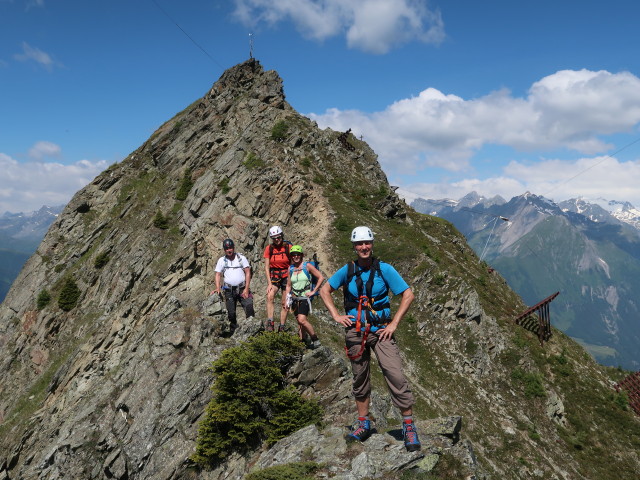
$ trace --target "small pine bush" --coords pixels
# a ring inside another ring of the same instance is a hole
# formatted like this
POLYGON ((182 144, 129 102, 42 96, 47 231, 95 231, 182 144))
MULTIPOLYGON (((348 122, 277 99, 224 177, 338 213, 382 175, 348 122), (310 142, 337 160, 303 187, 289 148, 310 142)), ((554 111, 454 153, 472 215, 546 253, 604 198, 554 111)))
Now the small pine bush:
POLYGON ((243 163, 248 170, 252 170, 258 168, 263 168, 265 165, 264 161, 257 156, 254 152, 249 152, 246 157, 245 161, 243 163))
POLYGON ((322 416, 321 407, 314 401, 303 399, 298 391, 286 382, 285 373, 302 353, 303 345, 298 338, 289 335, 265 334, 250 339, 239 346, 225 350, 220 358, 213 363, 212 370, 215 378, 212 388, 214 396, 206 409, 205 416, 199 427, 196 450, 191 459, 202 466, 216 465, 232 452, 244 452, 259 446, 262 441, 272 444, 289 434, 307 425, 319 422, 322 416))
POLYGON ((108 263, 109 259, 109 254, 106 252, 100 252, 95 259, 94 264, 95 268, 100 269, 102 268, 108 263))
POLYGON ((218 182, 218 186, 221 190, 223 194, 229 193, 228 192, 232 189, 229 185, 229 178, 226 177, 224 178, 218 182))
POLYGON ((276 123, 273 127, 271 131, 271 138, 274 140, 279 142, 285 140, 288 129, 288 126, 285 121, 281 120, 276 123))
POLYGON ((78 287, 72 277, 67 277, 65 280, 58 299, 58 306, 63 310, 67 312, 73 309, 76 305, 81 293, 78 287))
POLYGON ((167 218, 163 215, 161 211, 158 211, 155 216, 153 221, 153 225, 157 228, 162 229, 164 230, 169 228, 169 224, 167 218))
POLYGON ((44 309, 49 303, 51 299, 51 297, 49 293, 46 289, 42 289, 44 290, 41 290, 37 297, 36 301, 37 305, 37 309, 40 310, 44 309))
POLYGON ((193 186, 192 175, 192 168, 186 168, 185 172, 179 187, 176 193, 176 199, 182 201, 186 200, 188 194, 193 186))

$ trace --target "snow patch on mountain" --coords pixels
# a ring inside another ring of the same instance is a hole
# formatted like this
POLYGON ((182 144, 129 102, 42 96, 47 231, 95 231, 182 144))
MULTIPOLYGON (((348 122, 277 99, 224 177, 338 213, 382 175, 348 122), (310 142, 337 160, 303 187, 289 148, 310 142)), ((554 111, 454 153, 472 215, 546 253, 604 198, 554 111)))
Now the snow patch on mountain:
POLYGON ((591 199, 585 197, 581 197, 569 201, 575 202, 578 214, 588 210, 590 205, 596 205, 610 214, 610 215, 618 220, 631 226, 640 231, 640 210, 630 203, 626 201, 608 200, 601 197, 591 199))

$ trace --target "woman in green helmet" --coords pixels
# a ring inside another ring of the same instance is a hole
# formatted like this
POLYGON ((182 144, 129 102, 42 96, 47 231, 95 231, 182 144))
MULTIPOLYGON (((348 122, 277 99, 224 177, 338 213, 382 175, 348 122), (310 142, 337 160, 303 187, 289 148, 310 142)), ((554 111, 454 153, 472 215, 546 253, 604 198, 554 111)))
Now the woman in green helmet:
POLYGON ((291 309, 295 316, 299 326, 299 335, 302 340, 306 332, 311 338, 311 348, 315 349, 321 345, 318 339, 313 327, 307 318, 311 310, 311 297, 315 295, 322 285, 324 278, 321 272, 313 265, 309 262, 303 262, 303 248, 299 245, 293 245, 290 250, 290 255, 292 264, 290 267, 285 292, 283 296, 283 308, 291 309), (312 276, 316 278, 316 284, 312 288, 312 276), (290 299, 290 305, 287 305, 287 299, 290 299))

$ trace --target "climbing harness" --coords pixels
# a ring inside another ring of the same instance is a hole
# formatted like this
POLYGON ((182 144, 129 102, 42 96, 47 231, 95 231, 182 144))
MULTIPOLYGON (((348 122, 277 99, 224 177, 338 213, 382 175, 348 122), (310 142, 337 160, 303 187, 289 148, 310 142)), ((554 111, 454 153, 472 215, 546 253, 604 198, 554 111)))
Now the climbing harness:
POLYGON ((390 319, 381 316, 381 312, 390 306, 388 295, 388 285, 382 274, 379 259, 374 257, 369 271, 370 273, 366 285, 363 283, 361 276, 364 270, 358 266, 357 261, 352 261, 347 268, 347 281, 343 288, 344 294, 344 308, 347 313, 355 307, 357 312, 355 328, 358 332, 362 332, 362 340, 359 351, 354 355, 349 355, 349 349, 345 346, 346 355, 349 359, 354 360, 362 356, 364 351, 367 339, 372 327, 383 328, 389 323, 390 319), (384 281, 386 288, 384 292, 374 297, 372 291, 376 273, 384 281), (354 277, 358 293, 357 298, 351 293, 348 287, 354 277), (382 302, 376 309, 373 306, 378 302, 382 302), (363 333, 362 331, 363 323, 366 325, 363 333))

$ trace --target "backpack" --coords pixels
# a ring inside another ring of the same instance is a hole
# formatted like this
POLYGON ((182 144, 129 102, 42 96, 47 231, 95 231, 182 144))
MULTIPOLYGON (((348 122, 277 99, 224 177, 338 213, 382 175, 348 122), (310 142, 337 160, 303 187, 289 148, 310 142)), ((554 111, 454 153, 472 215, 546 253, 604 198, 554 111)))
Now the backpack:
MULTIPOLYGON (((320 263, 315 252, 311 261, 307 261, 303 262, 302 266, 302 270, 305 274, 310 283, 310 288, 311 290, 315 289, 318 281, 318 278, 314 275, 311 274, 308 270, 307 265, 310 264, 319 270, 320 263)), ((289 275, 290 279, 294 271, 294 267, 292 264, 289 268, 289 275)), ((310 297, 312 299, 316 296, 320 294, 318 290, 315 294, 310 297)))
MULTIPOLYGON (((287 240, 283 240, 283 245, 285 248, 285 253, 290 264, 291 261, 290 254, 290 249, 293 244, 289 241, 287 240)), ((273 250, 273 245, 271 242, 269 245, 269 256, 270 260, 273 259, 274 255, 273 250)), ((278 256, 282 255, 281 253, 277 253, 278 256)))
POLYGON ((242 265, 242 260, 243 256, 240 254, 236 252, 235 255, 237 257, 233 260, 229 260, 226 256, 226 255, 222 258, 224 258, 224 265, 223 269, 221 273, 224 274, 225 271, 230 268, 243 268, 242 265), (235 260, 239 261, 238 262, 238 266, 233 266, 231 263, 235 260))

